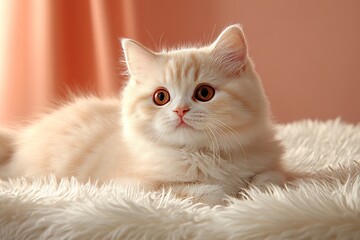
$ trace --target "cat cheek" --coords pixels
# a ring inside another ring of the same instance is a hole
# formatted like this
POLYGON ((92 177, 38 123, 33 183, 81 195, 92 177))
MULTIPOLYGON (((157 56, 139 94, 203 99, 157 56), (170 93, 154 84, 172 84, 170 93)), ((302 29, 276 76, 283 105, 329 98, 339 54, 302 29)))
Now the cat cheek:
POLYGON ((168 118, 163 116, 166 116, 166 112, 162 111, 163 110, 156 109, 156 112, 151 120, 152 127, 156 130, 158 134, 162 134, 160 133, 163 132, 166 127, 167 129, 167 124, 166 119, 168 118))

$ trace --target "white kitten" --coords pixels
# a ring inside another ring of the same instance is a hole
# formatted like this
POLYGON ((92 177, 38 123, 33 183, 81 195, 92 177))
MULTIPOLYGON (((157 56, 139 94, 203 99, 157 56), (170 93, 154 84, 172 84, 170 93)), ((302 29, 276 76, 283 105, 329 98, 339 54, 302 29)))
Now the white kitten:
POLYGON ((236 24, 225 29, 213 44, 209 46, 157 53, 152 52, 134 41, 126 39, 122 41, 129 73, 129 80, 121 95, 121 100, 114 99, 80 98, 46 116, 21 130, 16 134, 8 134, 6 138, 0 136, 0 153, 3 159, 3 165, 0 171, 0 178, 39 175, 53 173, 58 177, 76 176, 83 181, 90 179, 106 180, 115 178, 125 181, 139 181, 146 187, 152 190, 171 187, 179 197, 193 197, 198 201, 214 204, 221 203, 226 194, 234 196, 250 182, 259 185, 270 183, 283 184, 286 177, 281 165, 282 146, 275 136, 274 129, 269 116, 269 107, 259 78, 248 55, 245 39, 241 28, 236 24))

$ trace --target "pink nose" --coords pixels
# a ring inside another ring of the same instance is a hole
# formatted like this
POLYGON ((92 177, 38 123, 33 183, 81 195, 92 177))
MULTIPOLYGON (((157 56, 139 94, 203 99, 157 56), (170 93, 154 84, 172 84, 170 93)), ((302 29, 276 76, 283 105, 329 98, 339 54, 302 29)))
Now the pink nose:
POLYGON ((172 111, 176 112, 179 117, 183 117, 186 113, 187 112, 190 110, 188 107, 179 107, 174 110, 172 111))

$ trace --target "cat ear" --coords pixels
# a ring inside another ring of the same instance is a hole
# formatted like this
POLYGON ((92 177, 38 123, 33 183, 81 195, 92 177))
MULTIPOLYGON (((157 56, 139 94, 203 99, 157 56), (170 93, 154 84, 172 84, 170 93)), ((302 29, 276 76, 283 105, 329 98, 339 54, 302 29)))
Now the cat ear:
POLYGON ((133 40, 129 39, 122 39, 121 42, 124 53, 127 66, 129 73, 133 76, 140 80, 144 78, 152 72, 157 69, 158 63, 158 56, 150 50, 133 40))
POLYGON ((229 75, 234 76, 238 76, 240 73, 246 62, 247 52, 247 47, 244 35, 242 30, 239 25, 231 25, 225 29, 211 46, 212 50, 212 56, 219 65, 221 69, 225 70, 229 75))

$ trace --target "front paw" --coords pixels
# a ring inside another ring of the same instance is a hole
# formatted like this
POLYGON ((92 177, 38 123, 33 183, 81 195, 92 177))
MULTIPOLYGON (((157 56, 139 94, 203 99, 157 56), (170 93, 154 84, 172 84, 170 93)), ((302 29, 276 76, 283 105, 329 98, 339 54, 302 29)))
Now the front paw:
POLYGON ((227 196, 227 194, 223 187, 219 185, 203 184, 192 184, 188 185, 183 185, 177 186, 172 188, 173 191, 177 196, 184 197, 184 196, 193 198, 193 202, 203 203, 207 204, 211 206, 219 205, 223 205, 227 202, 225 200, 227 196))
POLYGON ((204 186, 199 186, 199 189, 197 189, 194 195, 194 199, 195 201, 207 204, 211 206, 219 205, 223 205, 227 202, 225 200, 227 196, 227 194, 222 186, 216 185, 202 185, 204 186))
POLYGON ((270 185, 275 185, 282 186, 284 185, 286 181, 286 177, 285 174, 279 171, 275 171, 271 170, 272 171, 266 171, 259 174, 255 175, 252 181, 252 185, 253 185, 261 189, 265 189, 270 185))

